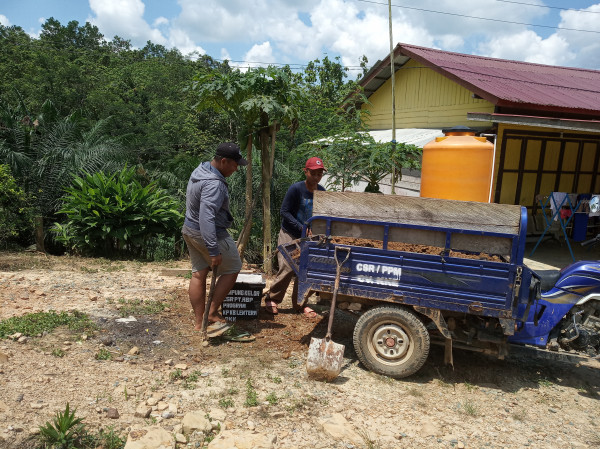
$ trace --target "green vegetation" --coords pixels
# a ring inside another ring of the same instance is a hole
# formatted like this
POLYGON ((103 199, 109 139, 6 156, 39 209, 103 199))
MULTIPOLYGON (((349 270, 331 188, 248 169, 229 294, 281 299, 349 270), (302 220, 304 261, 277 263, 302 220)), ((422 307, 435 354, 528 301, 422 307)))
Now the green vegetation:
MULTIPOLYGON (((352 94, 365 101, 355 80, 348 80, 348 73, 338 58, 323 57, 310 62, 304 71, 295 72, 289 67, 253 68, 244 72, 204 55, 194 59, 151 42, 139 49, 117 36, 108 41, 93 24, 72 21, 64 25, 52 18, 43 23, 41 35, 33 37, 17 26, 0 26, 0 163, 7 166, 0 175, 0 194, 9 175, 15 180, 5 191, 32 202, 17 207, 18 201, 10 201, 11 214, 23 207, 23 213, 12 220, 0 204, 0 247, 35 243, 53 253, 71 252, 118 258, 141 258, 160 261, 180 257, 185 250, 180 231, 186 186, 191 172, 201 161, 210 159, 218 142, 236 141, 253 163, 228 179, 234 222, 230 233, 239 243, 239 250, 249 263, 264 263, 269 271, 270 251, 276 241, 280 223, 279 208, 290 184, 303 179, 302 166, 308 156, 323 156, 332 182, 330 188, 343 190, 350 181, 364 179, 375 191, 380 178, 395 168, 416 166, 417 149, 401 146, 379 145, 362 137, 365 117, 347 97, 352 94), (333 136, 330 146, 307 144, 333 136)), ((366 73, 367 62, 365 57, 360 63, 366 73)))
POLYGON ((51 353, 53 356, 61 358, 64 357, 65 353, 62 349, 58 348, 54 348, 51 353))
POLYGON ((250 378, 248 378, 246 382, 246 396, 245 405, 248 407, 254 407, 258 406, 258 398, 257 393, 254 387, 250 378))
POLYGON ((71 448, 81 447, 81 438, 84 432, 84 428, 83 419, 75 417, 75 410, 71 411, 67 402, 64 413, 59 411, 51 422, 46 422, 45 426, 40 426, 40 435, 43 442, 53 448, 62 448, 66 449, 71 448))
POLYGON ((101 428, 98 432, 89 432, 83 422, 83 418, 76 417, 74 409, 71 412, 69 403, 67 403, 64 411, 57 413, 51 422, 47 421, 44 426, 40 426, 40 434, 39 438, 44 448, 61 449, 95 449, 99 448, 108 449, 122 449, 125 444, 125 440, 118 435, 111 426, 106 429, 101 428))
POLYGON ((201 375, 201 371, 195 370, 194 371, 187 375, 184 379, 183 385, 184 389, 194 389, 196 388, 196 384, 201 375))
POLYGON ((119 254, 145 256, 146 242, 154 235, 172 234, 181 228, 183 217, 179 211, 177 202, 153 182, 145 186, 138 180, 135 170, 131 168, 126 168, 112 175, 106 175, 102 172, 88 174, 84 177, 76 177, 73 181, 74 187, 67 189, 68 194, 62 198, 62 207, 59 212, 65 214, 67 220, 65 224, 56 223, 53 229, 57 239, 73 250, 88 254, 99 255, 112 255, 119 254))
POLYGON ((0 248, 4 248, 8 247, 10 242, 14 242, 27 243, 27 233, 33 226, 33 213, 30 202, 24 191, 18 186, 7 165, 0 165, 0 248))
POLYGON ((95 359, 98 360, 111 360, 112 358, 112 354, 107 350, 103 348, 101 348, 95 356, 95 359))
POLYGON ((461 405, 461 407, 465 414, 469 415, 470 416, 475 417, 479 415, 479 411, 477 407, 473 402, 469 400, 465 400, 461 405))
POLYGON ((265 399, 271 405, 275 405, 277 404, 279 399, 278 398, 275 392, 272 392, 268 394, 265 399))
POLYGON ((86 314, 77 311, 56 313, 53 311, 49 312, 39 312, 17 317, 13 317, 0 321, 0 338, 5 338, 16 333, 20 333, 31 337, 43 334, 45 332, 50 332, 56 328, 62 326, 66 326, 71 330, 79 332, 84 331, 89 332, 95 330, 97 327, 89 318, 86 314))
POLYGON ((272 376, 271 381, 274 382, 276 384, 281 384, 282 382, 282 381, 281 377, 277 376, 273 377, 272 376))
POLYGON ((234 401, 230 398, 221 398, 219 401, 219 406, 224 409, 226 409, 234 406, 234 401))
POLYGON ((169 377, 171 381, 175 381, 183 378, 183 374, 181 369, 178 368, 174 370, 174 371, 170 373, 169 377))

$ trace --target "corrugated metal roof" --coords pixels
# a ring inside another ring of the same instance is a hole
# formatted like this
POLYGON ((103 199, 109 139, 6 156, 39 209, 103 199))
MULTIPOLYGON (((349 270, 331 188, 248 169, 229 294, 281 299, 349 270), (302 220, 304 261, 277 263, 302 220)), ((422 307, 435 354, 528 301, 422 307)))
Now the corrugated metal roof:
MULTIPOLYGON (((396 142, 400 143, 411 144, 421 147, 438 137, 445 136, 441 129, 404 128, 404 129, 396 128, 396 142)), ((368 133, 373 137, 376 142, 390 142, 392 139, 392 129, 387 129, 383 130, 373 130, 368 133)))
MULTIPOLYGON (((551 111, 600 115, 600 71, 585 69, 554 66, 491 58, 444 51, 404 44, 397 44, 395 51, 395 61, 402 60, 402 56, 411 58, 464 86, 476 94, 496 105, 524 109, 541 109, 551 111)), ((382 77, 390 77, 389 58, 376 65, 366 76, 361 84, 372 91, 377 88, 382 77)))

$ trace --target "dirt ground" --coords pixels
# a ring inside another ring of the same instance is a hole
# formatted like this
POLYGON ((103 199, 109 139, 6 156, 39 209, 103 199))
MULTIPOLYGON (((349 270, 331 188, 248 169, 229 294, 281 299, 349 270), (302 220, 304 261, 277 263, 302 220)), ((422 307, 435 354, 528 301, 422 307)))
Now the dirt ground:
MULTIPOLYGON (((332 339, 347 346, 341 375, 329 384, 308 379, 304 365, 310 337, 324 337, 329 304, 312 304, 319 316, 312 319, 293 313, 288 296, 276 318, 261 311, 258 319, 236 323, 256 337, 255 342, 239 343, 214 338, 207 347, 202 347, 198 333, 193 331, 185 276, 173 274, 188 268, 188 261, 159 264, 48 256, 36 253, 0 253, 0 320, 41 311, 81 311, 89 315, 98 328, 86 335, 63 328, 19 342, 10 338, 0 340, 0 448, 31 448, 36 430, 69 402, 90 429, 112 429, 125 438, 132 431, 156 424, 174 435, 181 432, 183 416, 197 410, 219 422, 216 432, 248 432, 252 435, 267 436, 271 448, 600 448, 600 364, 597 360, 569 361, 541 358, 528 351, 516 351, 506 361, 455 349, 454 368, 443 364, 443 349, 434 346, 425 365, 414 377, 396 380, 370 373, 359 363, 352 347, 352 330, 356 316, 343 310, 336 314, 332 339), (160 310, 140 309, 129 314, 127 306, 133 304, 161 304, 160 310), (152 403, 150 417, 136 417, 136 408, 152 403), (109 352, 111 358, 104 360, 97 355, 109 352), (132 315, 136 320, 117 321, 132 315)), ((199 447, 208 439, 195 433, 176 447, 199 447)))

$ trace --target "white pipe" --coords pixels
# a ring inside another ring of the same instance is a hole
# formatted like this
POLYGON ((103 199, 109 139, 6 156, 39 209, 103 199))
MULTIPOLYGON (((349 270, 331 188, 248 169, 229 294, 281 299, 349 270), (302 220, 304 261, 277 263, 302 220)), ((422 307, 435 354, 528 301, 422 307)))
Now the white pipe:
POLYGON ((497 135, 495 134, 480 134, 480 136, 485 137, 492 137, 494 138, 493 145, 493 156, 491 168, 490 184, 489 188, 488 203, 491 203, 491 199, 493 187, 495 162, 496 148, 497 135))

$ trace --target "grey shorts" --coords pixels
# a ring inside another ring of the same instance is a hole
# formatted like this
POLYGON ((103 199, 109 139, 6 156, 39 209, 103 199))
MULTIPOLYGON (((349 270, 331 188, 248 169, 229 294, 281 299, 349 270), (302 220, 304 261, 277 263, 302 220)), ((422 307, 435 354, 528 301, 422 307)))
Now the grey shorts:
MULTIPOLYGON (((200 233, 185 226, 181 233, 187 245, 190 256, 192 267, 192 272, 201 271, 211 266, 211 258, 200 233)), ((218 268, 218 275, 231 274, 240 272, 242 265, 241 259, 234 240, 229 235, 225 238, 218 240, 218 247, 222 257, 222 262, 218 268)))

